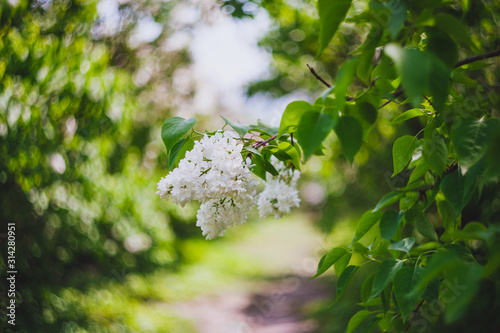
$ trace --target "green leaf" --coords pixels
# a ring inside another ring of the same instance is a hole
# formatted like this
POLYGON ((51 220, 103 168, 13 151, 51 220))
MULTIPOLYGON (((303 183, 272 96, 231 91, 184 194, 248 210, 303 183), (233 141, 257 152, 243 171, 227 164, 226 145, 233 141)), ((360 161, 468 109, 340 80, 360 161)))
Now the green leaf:
POLYGON ((411 174, 409 180, 408 179, 408 184, 410 184, 424 176, 429 169, 429 165, 422 160, 419 160, 415 168, 411 174))
POLYGON ((426 116, 426 114, 421 110, 417 108, 415 108, 407 111, 395 118, 390 124, 394 125, 395 124, 403 122, 409 119, 422 116, 426 116))
POLYGON ((351 253, 345 253, 336 263, 335 261, 334 267, 335 273, 339 276, 341 275, 349 263, 350 260, 352 255, 351 253))
POLYGON ((456 44, 448 35, 438 31, 432 28, 428 28, 426 32, 427 37, 425 50, 434 54, 441 59, 444 64, 451 70, 454 66, 458 59, 458 49, 456 44))
POLYGON ((262 165, 263 169, 269 173, 274 176, 278 176, 279 174, 279 173, 273 165, 272 162, 271 164, 267 158, 263 158, 262 161, 262 165))
POLYGON ((338 247, 331 250, 321 258, 318 264, 318 267, 316 275, 311 278, 315 278, 323 273, 334 264, 342 257, 346 254, 348 253, 345 249, 338 247))
POLYGON ((355 331, 355 333, 367 333, 372 332, 376 324, 379 322, 380 318, 376 317, 373 317, 363 322, 355 331))
POLYGON ((169 154, 175 144, 185 135, 191 130, 196 122, 196 118, 185 119, 180 117, 173 117, 168 119, 163 123, 161 131, 161 136, 167 150, 167 154, 169 154))
POLYGON ((250 146, 244 146, 244 148, 243 149, 248 151, 252 153, 253 154, 254 154, 258 155, 262 157, 262 156, 261 152, 257 149, 254 148, 250 146))
POLYGON ((382 212, 376 211, 377 212, 367 211, 362 216, 356 231, 353 241, 357 241, 363 237, 380 219, 382 215, 382 212))
POLYGON ((432 139, 424 139, 422 149, 422 156, 425 162, 440 176, 445 171, 447 163, 447 157, 448 153, 446 145, 442 137, 437 135, 432 139))
POLYGON ((447 99, 448 98, 449 80, 451 68, 446 65, 439 57, 429 52, 425 52, 428 56, 431 62, 431 73, 428 85, 430 94, 432 97, 432 106, 439 112, 443 110, 447 99))
POLYGON ((392 323, 391 325, 391 320, 393 316, 392 314, 384 314, 382 318, 380 320, 378 324, 381 331, 386 332, 391 331, 392 323))
POLYGON ((307 160, 321 145, 323 141, 328 135, 336 123, 336 118, 334 118, 330 115, 325 113, 320 113, 312 111, 305 112, 300 120, 296 133, 296 137, 300 144, 304 152, 304 159, 307 160))
POLYGON ((385 240, 391 240, 398 228, 402 220, 404 214, 403 211, 397 212, 394 210, 389 210, 384 212, 381 218, 379 226, 381 235, 385 240))
POLYGON ((257 125, 250 125, 250 131, 254 131, 269 135, 270 136, 278 135, 278 133, 279 129, 277 127, 273 127, 265 123, 260 119, 257 120, 257 125))
POLYGON ((471 48, 475 48, 475 47, 472 41, 470 32, 469 28, 464 25, 461 21, 454 17, 450 15, 444 14, 438 14, 434 19, 434 27, 438 29, 447 35, 452 37, 457 41, 462 43, 466 46, 471 48))
POLYGON ((390 301, 392 290, 392 286, 388 286, 382 291, 380 295, 381 297, 384 313, 386 313, 389 311, 390 307, 390 301))
POLYGON ((228 125, 233 128, 240 137, 242 137, 246 134, 247 134, 250 129, 250 126, 246 124, 238 123, 229 121, 229 120, 224 117, 221 116, 221 117, 225 122, 228 125))
POLYGON ((459 255, 454 251, 444 248, 440 248, 438 252, 432 255, 422 273, 418 282, 414 287, 412 293, 419 293, 423 291, 429 282, 433 280, 439 276, 444 271, 452 268, 460 262, 459 255))
POLYGON ((429 303, 433 301, 438 299, 439 295, 440 283, 439 279, 435 279, 428 283, 428 284, 426 288, 421 297, 427 302, 429 303))
POLYGON ((415 150, 417 146, 417 138, 413 136, 406 135, 399 138, 394 142, 393 149, 393 161, 394 171, 393 176, 401 172, 407 165, 410 161, 415 150))
POLYGON ((375 273, 373 273, 367 278, 366 278, 362 285, 361 290, 361 299, 363 302, 367 302, 371 294, 372 286, 373 286, 373 282, 375 275, 375 273))
POLYGON ((351 163, 352 164, 355 156, 361 147, 363 138, 363 131, 360 123, 354 117, 348 116, 344 116, 339 118, 338 124, 335 129, 335 132, 337 135, 341 144, 343 151, 346 156, 351 163))
POLYGON ((406 19, 406 14, 407 14, 405 2, 398 0, 393 0, 388 3, 384 5, 390 9, 391 17, 388 24, 387 29, 392 39, 396 39, 400 31, 403 26, 406 19))
POLYGON ((402 267, 403 263, 401 260, 395 259, 387 259, 382 263, 375 276, 373 283, 372 292, 369 300, 373 299, 381 293, 387 285, 392 282, 398 270, 402 267))
POLYGON ((367 310, 360 310, 360 311, 353 315, 349 321, 347 327, 346 333, 351 333, 362 323, 364 319, 368 317, 372 312, 367 310))
POLYGON ((338 72, 336 78, 335 86, 333 87, 333 91, 335 95, 334 107, 338 111, 343 112, 344 106, 346 102, 346 98, 349 86, 352 84, 355 78, 355 73, 359 59, 358 57, 353 57, 346 61, 342 66, 338 72))
POLYGON ((421 213, 417 215, 414 220, 415 226, 419 233, 423 234, 422 235, 435 241, 439 240, 438 239, 435 229, 433 225, 425 215, 424 213, 420 212, 421 213))
POLYGON ((368 81, 370 77, 371 73, 373 69, 373 59, 375 52, 375 48, 372 48, 363 53, 359 56, 359 60, 358 65, 356 69, 356 74, 361 80, 368 81))
POLYGON ((360 243, 358 242, 353 242, 351 246, 354 252, 362 254, 362 255, 367 254, 368 254, 369 250, 369 249, 360 243))
POLYGON ((173 146, 173 147, 170 153, 169 160, 169 169, 171 170, 175 169, 178 165, 178 164, 185 156, 186 152, 192 150, 194 146, 194 142, 192 139, 188 138, 184 138, 180 140, 173 146))
POLYGON ((360 118, 369 124, 372 125, 374 124, 377 118, 377 110, 371 103, 365 102, 355 104, 358 106, 358 111, 360 118))
POLYGON ((412 293, 412 291, 416 285, 418 281, 420 275, 422 271, 421 267, 407 266, 401 268, 397 273, 394 278, 394 294, 404 321, 406 321, 412 312, 416 305, 424 290, 418 293, 412 293))
POLYGON ((344 22, 347 12, 351 6, 352 0, 338 0, 334 1, 328 0, 318 0, 317 6, 319 15, 320 26, 319 41, 319 48, 317 54, 318 57, 324 50, 328 45, 335 34, 341 22, 344 22))
POLYGON ((300 171, 300 155, 298 151, 295 146, 291 145, 291 143, 287 142, 282 142, 275 148, 270 148, 271 151, 279 160, 284 161, 290 159, 295 167, 296 168, 300 171))
POLYGON ((287 105, 282 115, 278 133, 278 137, 286 133, 292 133, 296 132, 300 120, 303 114, 309 111, 313 111, 313 106, 307 102, 303 101, 294 101, 287 105))
POLYGON ((482 157, 486 150, 488 141, 492 138, 493 134, 498 131, 498 119, 486 119, 476 120, 469 118, 457 118, 454 123, 451 130, 450 136, 456 152, 458 161, 464 173, 482 157))
POLYGON ((411 237, 409 237, 403 239, 399 241, 394 242, 387 248, 391 250, 396 250, 404 252, 409 253, 411 249, 415 243, 415 238, 411 237))
POLYGON ((442 110, 448 91, 448 80, 450 72, 444 63, 437 56, 432 53, 415 49, 406 48, 404 49, 395 44, 388 44, 385 49, 386 53, 395 61, 397 70, 401 77, 401 82, 406 94, 414 107, 419 107, 425 96, 429 91, 433 98, 433 104, 438 111, 442 110))
POLYGON ((430 59, 422 52, 415 49, 402 49, 401 47, 394 44, 388 44, 385 49, 386 53, 396 62, 396 67, 401 77, 401 81, 406 94, 411 101, 414 107, 418 107, 422 102, 425 91, 428 86, 432 65, 430 59))
POLYGON ((458 169, 452 173, 444 177, 440 185, 441 190, 445 196, 447 200, 451 203, 457 212, 460 213, 465 205, 466 205, 470 196, 467 198, 465 195, 464 187, 465 179, 462 175, 458 169))
POLYGON ((459 214, 451 203, 447 200, 441 200, 436 202, 437 209, 442 221, 443 226, 446 231, 452 231, 456 229, 457 224, 456 222, 458 218, 459 214))
POLYGON ((394 191, 388 193, 378 202, 376 206, 373 210, 373 212, 376 212, 383 208, 384 208, 398 201, 406 195, 402 192, 394 191))
POLYGON ((359 266, 356 266, 352 265, 345 268, 345 269, 340 276, 337 282, 337 289, 336 287, 337 296, 335 302, 340 298, 345 290, 345 288, 348 284, 354 275, 357 270, 358 270, 359 266))

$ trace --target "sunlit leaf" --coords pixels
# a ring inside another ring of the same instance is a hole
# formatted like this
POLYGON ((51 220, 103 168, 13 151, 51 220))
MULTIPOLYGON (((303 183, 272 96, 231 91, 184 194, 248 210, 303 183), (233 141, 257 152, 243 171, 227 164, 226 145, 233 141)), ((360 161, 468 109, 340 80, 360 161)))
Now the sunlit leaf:
POLYGON ((225 122, 228 125, 233 128, 240 137, 242 137, 246 134, 247 134, 250 128, 250 126, 249 125, 230 121, 224 117, 221 116, 221 117, 225 122))
POLYGON ((346 333, 351 333, 362 323, 364 319, 368 317, 373 312, 366 310, 361 310, 357 312, 357 313, 353 315, 349 321, 347 326, 346 333))
POLYGON ((418 108, 414 108, 407 111, 395 118, 391 123, 391 124, 395 124, 400 123, 412 118, 423 116, 425 116, 425 113, 419 109, 418 108))
POLYGON ((401 172, 408 164, 417 146, 417 138, 413 136, 406 135, 400 137, 394 142, 393 149, 393 163, 394 169, 393 176, 401 172))
POLYGON ((167 150, 168 155, 175 144, 185 135, 191 130, 196 122, 196 118, 185 119, 180 117, 173 117, 168 119, 163 123, 161 131, 161 136, 167 150))
POLYGON ((358 240, 362 238, 380 219, 382 215, 382 212, 377 212, 367 211, 362 216, 357 228, 353 242, 358 240))
POLYGON ((185 156, 186 152, 192 150, 194 146, 194 140, 193 140, 189 138, 183 138, 176 143, 172 149, 170 153, 169 160, 169 169, 172 170, 177 167, 181 159, 182 160, 185 156))
POLYGON ((348 252, 349 253, 344 254, 340 259, 335 262, 334 267, 335 273, 339 276, 340 276, 348 265, 352 256, 352 254, 348 252))
POLYGON ((477 120, 470 118, 457 118, 454 123, 451 130, 450 136, 456 152, 458 160, 462 169, 466 171, 482 157, 485 153, 488 141, 492 138, 493 134, 498 131, 499 123, 497 119, 485 119, 477 120))
POLYGON ((279 129, 278 136, 282 135, 286 133, 292 133, 296 132, 300 120, 303 114, 309 111, 313 111, 313 106, 307 102, 303 101, 294 101, 287 105, 282 115, 280 124, 279 129))
POLYGON ((336 110, 340 112, 343 111, 349 86, 352 84, 355 78, 355 73, 359 58, 354 56, 344 63, 338 72, 336 78, 335 85, 333 88, 333 92, 335 95, 334 105, 336 110))
POLYGON ((373 210, 373 212, 376 212, 383 208, 388 206, 398 201, 403 197, 404 197, 404 193, 397 191, 393 191, 388 193, 378 202, 376 206, 373 210))
POLYGON ((411 237, 409 237, 403 239, 399 241, 394 242, 389 245, 388 249, 401 251, 404 252, 409 253, 411 249, 415 243, 415 238, 411 237))
POLYGON ((312 277, 314 278, 322 274, 342 257, 346 254, 347 254, 347 251, 342 248, 338 247, 331 250, 321 258, 318 264, 317 273, 312 277))
POLYGON ((317 5, 320 20, 319 47, 317 54, 318 57, 324 50, 328 45, 335 34, 341 22, 345 19, 347 12, 351 6, 352 0, 338 0, 334 1, 328 0, 318 0, 317 5))
POLYGON ((271 147, 269 148, 273 154, 274 155, 280 160, 282 161, 291 160, 294 166, 299 170, 300 170, 300 154, 296 147, 292 145, 288 142, 282 142, 276 147, 271 147))
POLYGON ((422 156, 425 162, 440 176, 446 169, 448 152, 446 145, 442 137, 437 135, 431 139, 424 139, 422 150, 422 156))

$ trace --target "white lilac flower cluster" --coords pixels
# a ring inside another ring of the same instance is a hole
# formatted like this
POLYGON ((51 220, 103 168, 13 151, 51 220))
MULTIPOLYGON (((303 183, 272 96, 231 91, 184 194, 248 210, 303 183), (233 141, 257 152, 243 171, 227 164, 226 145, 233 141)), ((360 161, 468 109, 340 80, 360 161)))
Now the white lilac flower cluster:
POLYGON ((197 226, 200 226, 207 239, 212 239, 218 236, 222 236, 227 227, 245 222, 248 214, 255 202, 255 188, 258 182, 252 178, 249 162, 244 162, 241 153, 243 146, 235 139, 236 133, 227 131, 217 133, 210 137, 206 135, 200 141, 196 141, 193 149, 187 152, 184 158, 179 163, 178 167, 161 179, 157 186, 157 194, 167 201, 170 197, 173 202, 182 206, 194 199, 202 203, 197 215, 197 226))
POLYGON ((278 176, 267 175, 264 189, 259 196, 257 204, 258 204, 259 215, 264 218, 271 214, 273 214, 275 218, 280 218, 286 213, 290 213, 291 207, 298 207, 300 202, 297 187, 297 181, 300 176, 299 170, 287 168, 283 162, 279 161, 272 155, 271 162, 275 167, 279 174, 278 176))
MULTIPOLYGON (((250 160, 244 161, 241 153, 244 146, 235 139, 236 134, 229 131, 217 133, 210 137, 206 135, 200 141, 196 141, 193 150, 186 152, 185 156, 179 163, 178 167, 160 180, 157 186, 157 195, 166 200, 172 199, 173 203, 183 206, 192 200, 200 201, 201 205, 197 213, 197 224, 202 230, 203 235, 209 240, 222 235, 229 226, 245 223, 249 212, 255 203, 256 187, 258 183, 252 176, 250 169, 250 160)), ((296 187, 300 172, 286 168, 284 164, 273 157, 271 161, 279 173, 276 177, 268 175, 264 190, 257 199, 260 216, 265 217, 272 214, 277 218, 290 211, 292 207, 298 207, 300 201, 296 187)))

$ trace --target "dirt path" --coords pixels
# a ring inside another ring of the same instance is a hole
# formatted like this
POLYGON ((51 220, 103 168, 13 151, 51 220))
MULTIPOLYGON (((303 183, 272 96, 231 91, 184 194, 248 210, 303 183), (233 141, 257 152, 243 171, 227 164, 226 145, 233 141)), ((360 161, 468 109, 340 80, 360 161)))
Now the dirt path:
POLYGON ((302 314, 305 307, 328 296, 326 286, 318 280, 307 281, 305 277, 291 276, 280 280, 259 283, 257 290, 253 292, 242 290, 227 291, 213 296, 200 298, 176 305, 176 312, 183 316, 192 320, 200 333, 299 333, 316 332, 316 323, 312 320, 305 319, 302 314))
POLYGON ((228 285, 226 289, 214 292, 211 296, 201 296, 195 299, 171 305, 171 309, 180 315, 193 321, 199 333, 301 333, 316 332, 317 323, 304 317, 304 309, 326 297, 330 297, 331 286, 324 285, 320 280, 308 280, 316 271, 319 257, 329 249, 329 245, 324 243, 322 235, 317 232, 305 218, 299 216, 298 218, 284 218, 280 220, 272 220, 243 226, 249 230, 246 237, 230 243, 227 251, 246 255, 250 259, 259 263, 261 271, 260 277, 253 280, 237 279, 243 283, 228 285))

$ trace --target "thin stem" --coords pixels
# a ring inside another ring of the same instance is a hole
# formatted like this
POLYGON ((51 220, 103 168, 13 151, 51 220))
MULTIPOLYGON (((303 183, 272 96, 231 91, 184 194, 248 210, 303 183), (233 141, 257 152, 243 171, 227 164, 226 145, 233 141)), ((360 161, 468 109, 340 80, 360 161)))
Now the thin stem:
POLYGON ((413 320, 414 321, 416 314, 422 305, 424 301, 425 300, 421 300, 417 306, 413 311, 412 317, 407 327, 404 332, 405 333, 407 333, 412 324, 413 320))
POLYGON ((268 139, 264 141, 259 142, 254 145, 253 148, 255 148, 255 149, 265 145, 276 138, 278 136, 276 135, 273 136, 268 139))
MULTIPOLYGON (((488 52, 484 54, 468 57, 458 62, 454 65, 454 69, 462 66, 468 64, 478 61, 495 57, 500 56, 500 48, 499 50, 488 52)), ((307 66, 312 74, 314 75, 316 79, 323 83, 323 84, 329 88, 332 86, 327 82, 319 75, 316 72, 311 66, 307 64, 307 66)), ((400 96, 404 91, 401 89, 397 89, 393 94, 393 98, 389 99, 380 106, 379 109, 382 108, 390 103, 396 98, 400 96)), ((354 97, 346 96, 346 100, 350 101, 354 100, 354 97)), ((431 106, 435 109, 434 105, 432 103, 428 98, 424 96, 431 106)), ((377 77, 372 81, 371 86, 373 86, 378 77, 377 77)))
POLYGON ((436 112, 436 109, 434 105, 428 97, 424 95, 424 97, 433 108, 436 112))
POLYGON ((331 88, 331 85, 327 82, 319 75, 316 72, 311 66, 307 64, 307 66, 310 71, 315 77, 318 80, 322 83, 329 88, 331 88))
MULTIPOLYGON (((394 99, 400 96, 404 91, 402 89, 398 89, 391 95, 393 95, 393 99, 394 99)), ((388 99, 385 103, 380 106, 379 109, 380 109, 387 105, 393 101, 392 99, 388 99)))
POLYGON ((479 55, 469 57, 457 62, 454 66, 454 68, 457 68, 470 63, 498 56, 500 56, 500 49, 498 50, 479 55))

